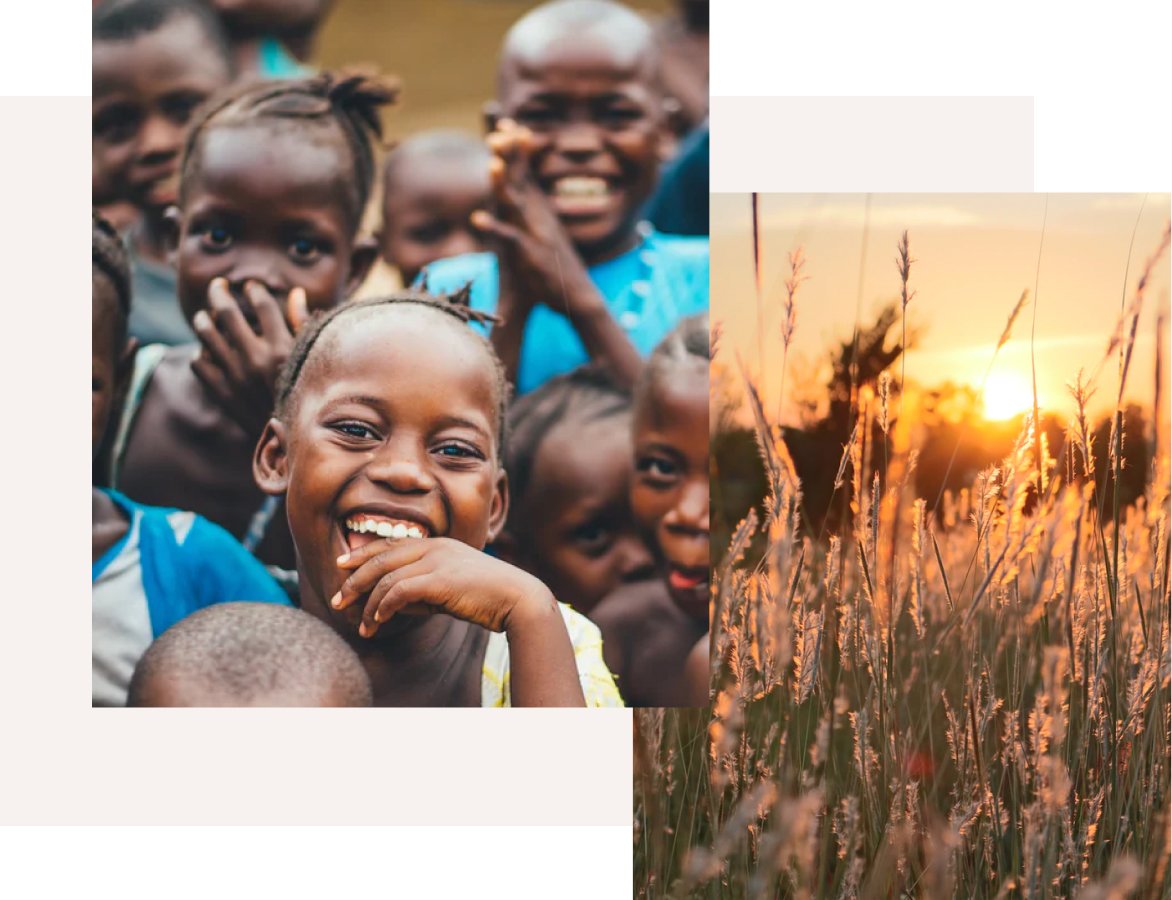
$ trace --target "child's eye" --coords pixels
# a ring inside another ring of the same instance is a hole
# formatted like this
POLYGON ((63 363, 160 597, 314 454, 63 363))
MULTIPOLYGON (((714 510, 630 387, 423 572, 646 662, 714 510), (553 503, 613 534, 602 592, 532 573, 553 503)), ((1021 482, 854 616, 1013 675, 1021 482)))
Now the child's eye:
POLYGON ((479 449, 467 444, 455 442, 448 442, 437 447, 436 452, 441 456, 452 459, 469 460, 471 459, 482 460, 486 457, 479 449))
POLYGON ((416 243, 429 244, 435 243, 446 237, 450 230, 446 222, 439 221, 433 221, 407 229, 407 237, 416 243))
POLYGON ((92 120, 93 136, 109 143, 116 144, 130 140, 136 133, 141 117, 138 111, 132 107, 124 105, 107 108, 100 113, 92 120))
POLYGON ((187 123, 196 107, 205 99, 202 94, 194 93, 182 93, 165 98, 161 104, 164 114, 175 124, 182 125, 187 123))
POLYGON ((214 225, 202 228, 199 232, 202 245, 208 250, 215 252, 222 252, 230 247, 234 238, 229 230, 222 226, 214 225))
POLYGON ((595 557, 602 555, 610 546, 612 542, 612 533, 610 529, 600 523, 587 523, 574 530, 572 534, 572 540, 579 550, 588 556, 595 557))
POLYGON ((559 114, 553 109, 546 107, 522 107, 515 115, 516 121, 529 127, 538 129, 552 125, 560 119, 559 114))
POLYGON ((611 127, 624 127, 643 118, 643 113, 640 109, 632 107, 610 107, 601 111, 598 115, 599 122, 611 127))
POLYGON ((332 424, 329 427, 336 432, 349 438, 360 440, 375 439, 377 436, 370 427, 359 422, 351 421, 345 421, 332 424))
POLYGON ((658 487, 667 487, 679 477, 679 468, 675 463, 664 457, 647 456, 638 458, 636 462, 636 470, 648 484, 658 487))
POLYGON ((297 263, 308 263, 314 262, 323 254, 323 247, 321 243, 311 238, 304 237, 294 240, 289 247, 289 254, 297 263))

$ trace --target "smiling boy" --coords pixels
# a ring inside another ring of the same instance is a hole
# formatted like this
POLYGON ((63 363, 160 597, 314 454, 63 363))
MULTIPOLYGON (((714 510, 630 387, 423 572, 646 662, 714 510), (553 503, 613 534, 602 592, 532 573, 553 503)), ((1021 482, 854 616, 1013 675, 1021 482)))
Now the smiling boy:
POLYGON ((492 340, 520 394, 527 393, 554 376, 595 358, 607 363, 624 383, 633 383, 644 357, 681 317, 708 309, 708 239, 665 237, 639 224, 639 211, 655 187, 659 166, 668 155, 671 139, 667 125, 670 103, 662 91, 653 31, 639 15, 612 0, 555 0, 530 12, 515 24, 506 37, 500 58, 497 101, 490 112, 494 210, 476 210, 471 221, 488 236, 493 253, 468 255, 434 263, 424 271, 429 289, 454 289, 472 280, 472 304, 477 309, 493 310, 505 320, 493 329, 492 340))
POLYGON ((197 107, 234 77, 227 40, 214 11, 194 0, 122 0, 102 4, 93 12, 93 201, 96 205, 130 203, 137 209, 139 217, 129 234, 135 304, 129 332, 141 342, 174 344, 195 339, 176 302, 176 278, 167 262, 165 211, 177 199, 179 159, 185 130, 197 107))

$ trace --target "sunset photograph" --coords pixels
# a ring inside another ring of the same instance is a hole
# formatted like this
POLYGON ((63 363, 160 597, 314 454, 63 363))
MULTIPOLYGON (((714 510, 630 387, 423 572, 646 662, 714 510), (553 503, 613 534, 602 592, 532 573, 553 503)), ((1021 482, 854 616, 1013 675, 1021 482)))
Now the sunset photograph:
POLYGON ((1168 426, 1169 198, 1168 194, 713 194, 711 204, 710 463, 713 567, 711 711, 637 711, 635 740, 635 887, 639 897, 1165 897, 1169 891, 1169 491, 1168 426))

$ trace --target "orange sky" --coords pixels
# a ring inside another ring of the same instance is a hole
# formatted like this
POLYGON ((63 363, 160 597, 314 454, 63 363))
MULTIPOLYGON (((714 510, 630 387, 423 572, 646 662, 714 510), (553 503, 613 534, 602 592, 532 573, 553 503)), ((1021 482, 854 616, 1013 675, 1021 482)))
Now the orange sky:
MULTIPOLYGON (((994 364, 989 383, 989 406, 1012 407, 1020 386, 1029 384, 1031 317, 1037 300, 1034 348, 1040 405, 1066 419, 1073 406, 1065 386, 1082 366, 1089 372, 1099 364, 1120 311, 1129 244, 1138 219, 1126 292, 1130 302, 1140 270, 1159 242, 1170 211, 1170 195, 1049 195, 1044 236, 1042 226, 1048 198, 1041 194, 872 195, 861 294, 862 321, 869 322, 885 301, 898 299, 900 285, 894 259, 900 232, 909 230, 913 263, 909 287, 917 292, 908 309, 908 320, 922 335, 906 358, 907 381, 930 386, 946 379, 978 386, 1007 319, 1024 288, 1031 298, 994 364)), ((849 340, 857 312, 866 198, 862 195, 766 195, 760 197, 767 375, 766 409, 775 411, 781 370, 780 327, 789 250, 802 245, 808 262, 797 299, 797 324, 787 369, 787 398, 795 381, 824 363, 832 340, 849 340)), ((749 195, 713 194, 711 200, 712 248, 712 317, 724 327, 720 357, 730 363, 736 350, 755 373, 759 368, 749 195)), ((1155 320, 1158 309, 1169 310, 1169 262, 1166 254, 1155 270, 1146 297, 1125 397, 1150 404, 1154 393, 1155 320)), ((1101 413, 1113 402, 1118 386, 1115 358, 1101 370, 1091 408, 1101 413)), ((782 419, 792 421, 794 410, 787 406, 782 419)))

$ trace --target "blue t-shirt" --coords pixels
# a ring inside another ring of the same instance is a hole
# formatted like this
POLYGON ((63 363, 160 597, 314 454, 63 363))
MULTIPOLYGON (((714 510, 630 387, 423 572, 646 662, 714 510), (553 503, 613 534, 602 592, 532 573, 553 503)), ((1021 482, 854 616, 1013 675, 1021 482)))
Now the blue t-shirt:
POLYGON ((194 513, 137 504, 115 491, 105 491, 129 518, 127 533, 92 565, 92 607, 93 705, 124 705, 131 676, 138 660, 153 640, 181 619, 205 607, 224 602, 249 601, 291 605, 287 596, 265 569, 225 530, 194 513))
MULTIPOLYGON (((709 310, 709 243, 706 237, 675 237, 647 230, 636 247, 618 257, 588 268, 591 279, 605 299, 610 312, 640 354, 646 357, 682 318, 709 310)), ((568 317, 543 304, 534 307, 527 322, 520 352, 517 393, 526 394, 553 377, 569 371, 589 361, 589 355, 568 317)), ((478 252, 429 263, 421 277, 432 292, 452 292, 471 282, 471 306, 476 309, 493 313, 497 305, 499 283, 496 255, 478 252)))

